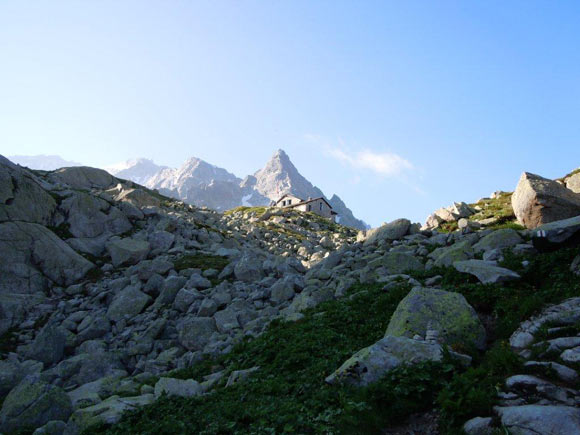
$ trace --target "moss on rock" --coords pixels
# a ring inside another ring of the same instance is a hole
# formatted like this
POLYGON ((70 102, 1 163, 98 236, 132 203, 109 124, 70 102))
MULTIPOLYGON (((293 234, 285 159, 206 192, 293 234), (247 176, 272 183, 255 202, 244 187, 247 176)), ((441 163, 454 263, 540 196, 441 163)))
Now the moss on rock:
POLYGON ((441 341, 451 346, 474 346, 480 349, 485 348, 486 333, 474 309, 468 304, 462 294, 435 289, 417 287, 412 290, 400 303, 392 317, 385 335, 400 336, 411 338, 416 335, 424 337, 428 329, 438 330, 441 341))

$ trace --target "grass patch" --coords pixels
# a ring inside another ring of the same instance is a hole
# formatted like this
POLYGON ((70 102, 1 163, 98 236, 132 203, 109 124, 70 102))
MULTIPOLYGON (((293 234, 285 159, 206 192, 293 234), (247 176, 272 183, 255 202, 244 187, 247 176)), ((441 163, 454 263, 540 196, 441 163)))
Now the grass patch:
MULTIPOLYGON (((472 208, 478 207, 482 209, 467 218, 470 221, 480 221, 492 218, 497 218, 494 223, 485 227, 487 229, 496 229, 511 228, 515 230, 521 230, 526 229, 518 223, 511 204, 512 193, 500 193, 496 198, 487 198, 479 200, 477 203, 469 204, 472 208)), ((452 232, 458 230, 458 221, 443 223, 437 228, 438 231, 446 233, 452 232)))
POLYGON ((233 209, 228 210, 224 212, 224 215, 232 215, 239 212, 246 214, 246 213, 251 214, 255 214, 257 218, 261 216, 267 211, 268 207, 253 207, 241 206, 233 209))
POLYGON ((59 238, 64 240, 67 239, 74 238, 74 236, 70 231, 70 224, 69 224, 65 222, 57 226, 48 226, 47 228, 57 235, 59 238))
POLYGON ((9 329, 0 336, 0 357, 4 358, 10 353, 15 351, 17 346, 17 336, 18 328, 14 327, 9 329))
POLYGON ((174 262, 174 267, 176 271, 179 271, 191 268, 204 270, 213 269, 217 270, 220 272, 229 264, 229 260, 225 257, 201 254, 189 254, 187 255, 183 255, 174 262))

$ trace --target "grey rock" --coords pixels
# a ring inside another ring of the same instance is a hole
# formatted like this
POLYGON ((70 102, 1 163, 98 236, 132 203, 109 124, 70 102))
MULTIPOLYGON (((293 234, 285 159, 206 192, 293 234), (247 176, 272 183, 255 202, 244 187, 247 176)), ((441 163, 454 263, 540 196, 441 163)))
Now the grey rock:
POLYGON ((226 383, 226 387, 229 387, 246 380, 254 373, 259 370, 258 366, 249 369, 233 371, 230 375, 226 383))
POLYGON ((27 376, 37 374, 43 369, 43 365, 41 362, 28 360, 21 363, 15 358, 13 359, 8 359, 0 360, 0 396, 4 397, 17 385, 27 376))
POLYGON ((512 198, 512 205, 516 216, 519 222, 528 228, 535 228, 543 224, 574 217, 580 215, 580 194, 575 193, 557 182, 530 173, 524 172, 521 177, 512 198))
POLYGON ((200 289, 200 290, 207 289, 212 287, 210 280, 204 277, 199 274, 193 274, 189 279, 187 282, 186 286, 189 288, 193 288, 200 289))
POLYGON ((67 421, 73 410, 71 400, 64 391, 57 387, 41 381, 34 377, 27 377, 7 395, 3 403, 0 413, 0 430, 7 432, 17 431, 20 428, 30 427, 37 428, 51 421, 56 420, 67 421))
POLYGON ((541 248, 545 245, 556 246, 574 240, 580 233, 580 215, 572 218, 553 222, 539 226, 532 233, 534 246, 541 248))
POLYGON ((66 428, 66 422, 60 421, 52 420, 54 421, 50 421, 43 426, 35 430, 32 435, 62 435, 66 428))
POLYGON ((554 370, 559 379, 565 382, 572 383, 576 382, 579 378, 578 373, 574 370, 564 365, 555 362, 537 361, 528 361, 523 365, 526 367, 545 367, 554 370))
POLYGON ((364 245, 367 246, 378 242, 382 240, 386 240, 388 241, 401 239, 403 237, 408 233, 411 223, 408 219, 398 219, 380 227, 366 231, 364 238, 364 245))
POLYGON ((146 258, 150 250, 150 246, 148 242, 129 238, 111 240, 107 245, 107 249, 111 257, 114 266, 117 267, 136 264, 140 261, 146 258))
POLYGON ((156 231, 149 236, 149 240, 152 250, 157 250, 162 252, 166 252, 173 246, 175 239, 174 235, 166 231, 156 231))
POLYGON ((439 344, 426 342, 403 337, 386 336, 381 340, 370 346, 359 351, 346 361, 332 374, 326 378, 326 382, 332 384, 337 383, 356 386, 365 386, 377 381, 395 368, 405 364, 414 364, 425 361, 442 361, 444 351, 439 344))
POLYGON ((580 347, 573 347, 575 348, 568 349, 562 352, 563 353, 559 356, 564 362, 569 363, 576 363, 580 362, 580 347))
MULTIPOLYGON (((65 214, 69 229, 73 236, 79 238, 95 238, 104 234, 112 235, 116 235, 124 233, 132 229, 132 225, 124 214, 117 208, 111 205, 106 201, 93 195, 81 192, 75 192, 72 195, 64 199, 59 206, 59 210, 65 214)), ((104 248, 104 240, 102 244, 104 248)))
POLYGON ((566 186, 567 188, 575 193, 580 193, 580 172, 578 172, 573 175, 567 178, 566 181, 566 186))
POLYGON ((165 377, 161 377, 155 385, 155 397, 159 397, 165 393, 167 396, 188 397, 200 396, 203 392, 202 386, 196 381, 192 379, 184 380, 165 377))
POLYGON ((441 247, 434 250, 428 257, 434 260, 433 266, 439 266, 449 267, 456 261, 461 261, 473 258, 474 254, 471 241, 469 239, 464 241, 458 242, 448 247, 441 247))
POLYGON ((201 304, 197 313, 198 317, 209 317, 213 316, 216 312, 218 308, 218 305, 213 299, 209 298, 205 298, 201 303, 201 304))
POLYGON ((79 344, 88 340, 92 340, 100 338, 107 334, 111 329, 111 324, 108 318, 104 315, 95 315, 84 318, 89 320, 86 325, 77 335, 77 343, 79 344))
POLYGON ((519 234, 513 229, 499 229, 485 236, 477 243, 473 246, 474 252, 486 252, 492 250, 510 248, 518 244, 523 242, 523 240, 519 234))
POLYGON ((119 422, 124 412, 133 411, 150 404, 156 400, 154 394, 145 394, 140 396, 126 397, 112 396, 97 404, 89 407, 76 410, 70 418, 65 434, 70 435, 82 433, 86 429, 92 426, 100 425, 111 425, 119 422))
POLYGON ((155 305, 159 306, 162 305, 168 305, 173 304, 177 294, 185 285, 187 281, 186 277, 175 276, 171 276, 166 279, 162 290, 160 294, 155 301, 155 305))
POLYGON ((228 308, 224 310, 214 313, 214 317, 217 329, 222 333, 227 333, 235 329, 239 329, 240 325, 237 314, 234 310, 228 308))
POLYGON ((395 274, 399 274, 411 271, 420 271, 424 270, 424 264, 417 258, 410 254, 399 252, 387 252, 384 256, 369 263, 369 266, 373 267, 381 266, 385 268, 388 274, 392 275, 395 274))
POLYGON ((105 171, 100 169, 80 166, 78 167, 70 167, 58 169, 49 175, 49 178, 53 181, 65 184, 75 189, 88 190, 95 188, 102 189, 107 189, 117 182, 115 178, 105 171))
POLYGON ((45 225, 49 225, 54 212, 56 208, 56 201, 42 188, 39 179, 28 171, 15 165, 0 155, 0 222, 11 221, 18 221, 34 223, 45 225))
POLYGON ((435 330, 439 332, 439 338, 441 342, 449 345, 458 344, 464 344, 473 345, 480 349, 485 348, 486 333, 475 311, 467 302, 462 294, 442 290, 416 287, 401 301, 391 318, 386 332, 386 336, 390 335, 411 338, 417 335, 425 337, 428 330, 435 330))
POLYGON ((177 328, 180 344, 187 349, 192 351, 201 350, 210 342, 210 338, 217 330, 214 318, 202 317, 188 317, 177 323, 177 328))
POLYGON ((481 282, 485 284, 495 284, 520 279, 520 276, 516 273, 508 269, 499 267, 489 262, 481 260, 472 260, 460 261, 453 263, 454 268, 459 272, 466 273, 476 276, 479 280, 481 282))
POLYGON ((64 330, 50 321, 37 335, 26 353, 27 353, 28 358, 40 361, 48 367, 61 361, 64 355, 66 340, 66 334, 64 330))
POLYGON ((249 253, 245 253, 238 262, 234 265, 234 274, 236 278, 241 281, 248 282, 252 282, 260 280, 263 276, 261 266, 259 261, 254 256, 249 253))
POLYGON ((41 373, 41 378, 47 382, 54 382, 59 379, 64 386, 81 385, 97 380, 106 376, 117 375, 124 372, 124 367, 117 355, 111 352, 105 352, 101 350, 97 352, 85 353, 84 352, 64 360, 54 367, 41 373))
POLYGON ((271 288, 271 294, 270 298, 274 303, 279 304, 284 302, 293 298, 295 294, 294 285, 292 281, 288 279, 283 279, 276 282, 271 288))
POLYGON ((570 271, 575 274, 575 275, 580 276, 580 255, 579 255, 575 257, 570 267, 570 271))
POLYGON ((466 422, 463 427, 463 431, 468 435, 492 435, 494 431, 492 424, 493 419, 490 417, 482 418, 484 417, 475 417, 466 422))
POLYGON ((113 321, 118 322, 126 317, 130 318, 142 312, 145 307, 152 301, 151 297, 143 293, 133 286, 129 286, 120 292, 112 301, 107 311, 107 317, 113 321))
POLYGON ((496 412, 501 418, 501 422, 513 435, 535 435, 539 434, 562 435, 566 435, 580 433, 580 409, 575 407, 561 406, 522 405, 524 406, 500 407, 494 408, 496 412))

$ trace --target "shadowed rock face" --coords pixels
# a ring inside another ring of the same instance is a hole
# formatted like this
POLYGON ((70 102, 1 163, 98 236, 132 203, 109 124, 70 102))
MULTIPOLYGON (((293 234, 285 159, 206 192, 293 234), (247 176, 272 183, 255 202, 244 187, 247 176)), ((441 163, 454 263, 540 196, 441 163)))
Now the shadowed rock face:
POLYGON ((0 222, 11 221, 19 221, 35 223, 46 225, 50 222, 53 213, 56 207, 56 202, 41 186, 40 180, 39 182, 32 173, 19 167, 0 155, 0 222))
POLYGON ((512 205, 516 216, 519 222, 528 228, 535 228, 540 225, 555 221, 561 220, 580 215, 580 194, 575 193, 558 182, 544 178, 534 174, 524 172, 521 177, 512 198, 512 205))

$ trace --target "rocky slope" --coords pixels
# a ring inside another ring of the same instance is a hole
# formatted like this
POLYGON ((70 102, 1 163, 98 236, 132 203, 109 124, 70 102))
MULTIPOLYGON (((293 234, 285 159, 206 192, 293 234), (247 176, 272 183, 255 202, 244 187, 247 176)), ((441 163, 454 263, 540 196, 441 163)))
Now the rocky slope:
MULTIPOLYGON (((131 180, 157 190, 163 194, 199 207, 207 207, 222 212, 240 206, 267 206, 285 193, 292 193, 302 198, 325 196, 322 191, 301 175, 283 150, 278 150, 262 169, 242 180, 227 171, 196 158, 189 159, 178 169, 167 168, 160 170, 153 162, 144 159, 128 162, 122 171, 110 170, 113 175, 131 180)), ((339 214, 340 222, 344 225, 359 229, 368 228, 364 222, 354 217, 352 212, 338 196, 334 195, 329 201, 339 214)))
POLYGON ((0 156, 0 326, 1 330, 0 393, 4 398, 0 414, 0 431, 79 434, 83 431, 120 433, 283 433, 351 433, 362 430, 379 433, 452 433, 464 426, 468 433, 491 433, 502 425, 515 433, 573 433, 580 430, 580 412, 576 379, 579 323, 576 296, 580 296, 580 216, 550 222, 532 229, 463 226, 460 231, 422 230, 404 218, 361 233, 311 214, 263 207, 241 207, 224 214, 194 207, 94 168, 81 167, 47 171, 29 171, 0 156))

